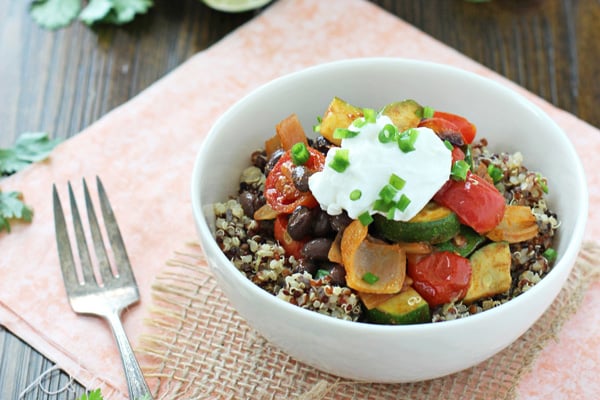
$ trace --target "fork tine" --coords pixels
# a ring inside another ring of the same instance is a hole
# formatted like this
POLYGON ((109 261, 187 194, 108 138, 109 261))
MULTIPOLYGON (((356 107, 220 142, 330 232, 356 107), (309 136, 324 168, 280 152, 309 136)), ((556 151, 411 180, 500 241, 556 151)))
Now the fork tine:
POLYGON ((92 264, 83 228, 81 219, 71 184, 69 181, 68 186, 69 196, 76 242, 80 260, 84 284, 89 284, 96 281, 95 277, 94 277, 92 264))
POLYGON ((82 178, 83 185, 86 208, 90 229, 92 239, 98 264, 98 269, 104 285, 110 283, 114 278, 113 274, 110 267, 110 263, 108 257, 104 244, 96 215, 88 188, 86 181, 82 178))
POLYGON ((96 181, 100 203, 100 205, 109 241, 115 258, 115 262, 117 266, 119 276, 131 282, 135 282, 135 280, 126 250, 114 213, 103 185, 99 177, 96 177, 96 181))
POLYGON ((57 246, 60 264, 64 282, 67 293, 71 292, 75 287, 79 286, 73 254, 67 230, 65 218, 59 196, 55 184, 53 184, 53 208, 57 246))

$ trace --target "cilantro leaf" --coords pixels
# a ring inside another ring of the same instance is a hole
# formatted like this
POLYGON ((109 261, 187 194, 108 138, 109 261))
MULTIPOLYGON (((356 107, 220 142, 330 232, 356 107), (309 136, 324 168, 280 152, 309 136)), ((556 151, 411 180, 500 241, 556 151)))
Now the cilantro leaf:
POLYGON ((103 398, 100 389, 96 389, 88 393, 83 394, 78 400, 103 400, 103 398))
POLYGON ((56 139, 52 140, 46 133, 23 133, 17 140, 13 148, 5 149, 0 148, 0 175, 8 175, 16 172, 22 169, 31 163, 44 160, 61 140, 56 139))
POLYGON ((46 29, 57 29, 69 25, 77 16, 81 8, 81 0, 34 0, 30 7, 30 14, 36 23, 46 29))
POLYGON ((132 21, 137 14, 145 14, 153 5, 153 0, 91 0, 79 17, 82 21, 88 25, 92 25, 98 23, 106 23, 118 25, 124 24, 132 21))
POLYGON ((9 220, 12 219, 19 219, 27 222, 31 222, 33 215, 33 210, 23 203, 21 199, 22 195, 18 192, 0 192, 0 231, 6 229, 7 233, 11 231, 9 220))
POLYGON ((91 0, 88 4, 82 11, 79 16, 79 19, 88 25, 92 25, 92 24, 105 18, 112 9, 113 5, 111 0, 91 0))

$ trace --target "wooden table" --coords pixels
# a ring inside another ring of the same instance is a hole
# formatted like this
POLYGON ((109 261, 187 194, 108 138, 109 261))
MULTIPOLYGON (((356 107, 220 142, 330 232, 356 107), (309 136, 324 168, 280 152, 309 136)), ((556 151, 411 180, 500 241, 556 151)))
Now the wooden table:
MULTIPOLYGON (((66 138, 73 136, 115 107, 121 105, 196 53, 208 47, 239 26, 253 18, 260 11, 235 14, 227 14, 212 10, 197 0, 157 0, 150 13, 123 27, 105 26, 91 29, 79 22, 59 31, 46 31, 35 25, 28 13, 28 1, 0 0, 0 148, 9 147, 22 132, 45 131, 55 137, 66 138)), ((593 125, 600 127, 600 27, 600 3, 594 0, 495 0, 489 3, 471 3, 461 0, 372 0, 377 4, 434 37, 593 125)), ((0 326, 0 399, 17 399, 20 392, 54 364, 0 326)), ((48 395, 38 388, 28 391, 23 399, 73 399, 84 390, 76 384, 76 390, 56 396, 48 395)), ((69 380, 61 371, 51 374, 45 384, 49 390, 57 390, 69 380)))

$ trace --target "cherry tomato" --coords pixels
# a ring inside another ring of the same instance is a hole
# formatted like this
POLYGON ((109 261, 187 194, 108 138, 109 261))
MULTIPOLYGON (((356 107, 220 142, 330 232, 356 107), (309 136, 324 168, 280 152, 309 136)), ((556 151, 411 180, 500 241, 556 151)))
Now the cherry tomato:
POLYGON ((463 144, 470 144, 474 140, 476 133, 476 126, 465 118, 455 114, 437 111, 435 111, 433 117, 424 119, 420 122, 419 126, 429 127, 431 129, 443 138, 448 139, 451 143, 461 145, 458 141, 456 136, 461 136, 463 144))
POLYGON ((285 214, 279 214, 275 220, 274 225, 274 236, 277 241, 281 244, 285 251, 287 256, 294 256, 298 261, 301 257, 301 251, 307 240, 298 241, 293 239, 292 238, 287 231, 289 215, 285 214))
POLYGON ((413 279, 413 288, 433 307, 462 299, 467 293, 470 283, 472 273, 472 269, 469 260, 452 252, 444 251, 442 252, 436 252, 419 259, 416 263, 409 263, 407 271, 408 275, 413 279))
POLYGON ((459 160, 464 160, 465 158, 465 154, 462 150, 461 148, 454 146, 451 154, 452 156, 452 164, 454 165, 455 162, 459 160))
MULTIPOLYGON (((288 150, 280 158, 266 178, 264 194, 267 202, 275 211, 282 213, 289 214, 297 207, 302 205, 310 208, 318 206, 318 203, 310 191, 302 192, 296 188, 293 181, 292 172, 297 166, 293 163, 290 150, 288 150)), ((318 171, 322 170, 325 162, 325 156, 315 149, 308 147, 310 156, 307 162, 303 165, 311 174, 318 171)))
POLYGON ((444 206, 456 213, 461 223, 469 226, 479 233, 484 233, 490 231, 499 224, 503 217, 506 205, 504 198, 494 185, 486 181, 477 175, 468 171, 465 181, 458 181, 450 178, 435 195, 433 199, 439 204, 444 206))

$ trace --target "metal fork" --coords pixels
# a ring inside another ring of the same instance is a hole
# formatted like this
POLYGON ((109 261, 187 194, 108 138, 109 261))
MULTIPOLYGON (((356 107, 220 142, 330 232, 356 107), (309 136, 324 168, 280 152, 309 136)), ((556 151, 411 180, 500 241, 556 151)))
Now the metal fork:
POLYGON ((87 185, 84 178, 83 183, 85 201, 91 236, 98 266, 97 270, 100 280, 94 274, 92 259, 87 243, 81 218, 77 206, 71 183, 68 183, 68 187, 75 239, 81 268, 82 281, 78 278, 75 261, 64 215, 56 185, 53 185, 53 197, 54 217, 58 252, 64 282, 71 308, 77 313, 100 316, 108 321, 118 345, 126 377, 130 399, 141 400, 151 400, 150 392, 126 335, 120 319, 123 309, 139 301, 139 292, 119 228, 104 188, 99 178, 96 177, 99 201, 108 239, 118 273, 113 274, 107 252, 87 185))

